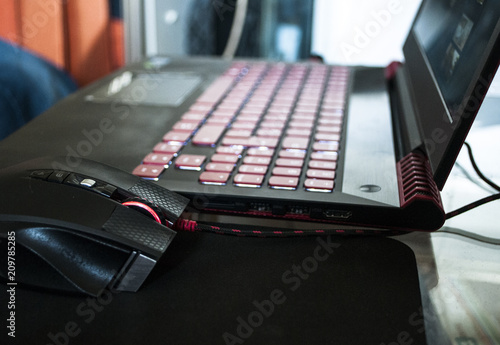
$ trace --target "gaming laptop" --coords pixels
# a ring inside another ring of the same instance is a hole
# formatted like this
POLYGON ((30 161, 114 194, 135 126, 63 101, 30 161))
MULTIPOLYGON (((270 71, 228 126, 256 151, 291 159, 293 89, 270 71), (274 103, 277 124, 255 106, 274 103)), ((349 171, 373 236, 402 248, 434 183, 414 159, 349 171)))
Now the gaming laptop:
POLYGON ((357 66, 331 66, 312 62, 288 63, 257 60, 227 60, 209 57, 151 57, 140 63, 133 64, 75 93, 0 143, 0 168, 41 156, 62 156, 62 163, 54 163, 54 169, 75 168, 82 158, 98 161, 153 181, 158 185, 188 197, 191 201, 190 209, 192 217, 224 217, 231 223, 247 222, 281 227, 298 226, 432 231, 440 227, 445 219, 440 193, 498 66, 500 55, 500 2, 491 0, 429 0, 423 2, 404 45, 405 61, 382 68, 357 66))

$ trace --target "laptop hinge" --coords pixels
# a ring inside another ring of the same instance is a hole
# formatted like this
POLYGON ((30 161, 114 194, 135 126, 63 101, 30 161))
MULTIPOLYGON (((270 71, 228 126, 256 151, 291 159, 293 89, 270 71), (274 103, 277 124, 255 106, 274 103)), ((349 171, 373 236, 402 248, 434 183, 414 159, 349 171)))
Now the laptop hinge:
POLYGON ((420 133, 416 119, 416 113, 413 100, 410 89, 411 85, 408 78, 405 65, 400 63, 391 63, 386 70, 386 76, 388 81, 393 125, 395 147, 397 162, 404 157, 422 146, 422 142, 420 133))

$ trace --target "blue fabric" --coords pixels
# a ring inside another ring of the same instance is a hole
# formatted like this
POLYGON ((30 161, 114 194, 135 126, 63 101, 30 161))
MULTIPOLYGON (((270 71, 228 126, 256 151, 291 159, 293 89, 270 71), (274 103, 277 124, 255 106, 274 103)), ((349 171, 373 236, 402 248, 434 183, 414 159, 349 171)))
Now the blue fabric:
POLYGON ((0 140, 4 138, 49 108, 55 103, 77 89, 77 85, 66 73, 44 60, 19 47, 0 40, 0 140))

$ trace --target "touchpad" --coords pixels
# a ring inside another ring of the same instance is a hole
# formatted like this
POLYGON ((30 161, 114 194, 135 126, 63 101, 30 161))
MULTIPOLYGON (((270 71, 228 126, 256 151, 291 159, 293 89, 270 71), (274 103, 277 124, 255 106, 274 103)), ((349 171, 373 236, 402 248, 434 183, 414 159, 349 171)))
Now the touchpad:
POLYGON ((117 102, 138 105, 169 106, 178 106, 199 86, 203 79, 197 75, 189 73, 146 73, 134 74, 127 71, 116 77, 108 84, 100 88, 95 92, 87 96, 85 100, 96 102, 117 102))

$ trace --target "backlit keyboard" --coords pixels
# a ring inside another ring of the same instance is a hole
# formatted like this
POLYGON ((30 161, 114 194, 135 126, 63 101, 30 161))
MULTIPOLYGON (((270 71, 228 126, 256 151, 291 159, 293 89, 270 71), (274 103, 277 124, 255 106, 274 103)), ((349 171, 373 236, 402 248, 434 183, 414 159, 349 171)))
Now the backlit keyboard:
POLYGON ((255 63, 235 62, 226 72, 213 82, 181 118, 133 171, 135 175, 151 179, 159 179, 166 168, 198 171, 198 183, 224 186, 230 184, 240 187, 266 187, 291 190, 303 189, 315 192, 330 192, 334 190, 337 161, 349 74, 347 67, 312 64, 255 63), (213 155, 185 154, 182 149, 187 145, 213 147, 213 155))

